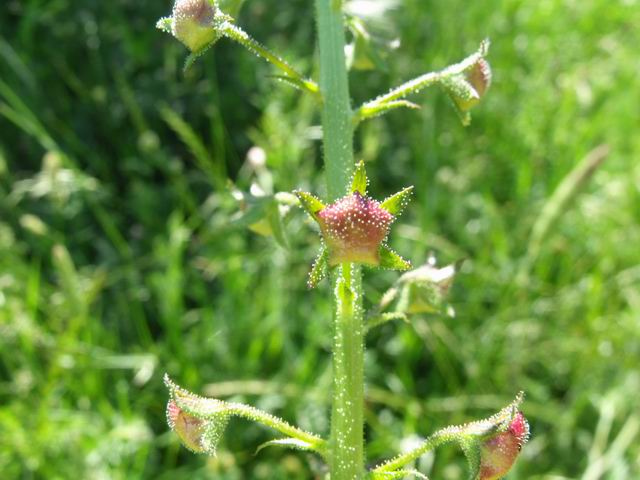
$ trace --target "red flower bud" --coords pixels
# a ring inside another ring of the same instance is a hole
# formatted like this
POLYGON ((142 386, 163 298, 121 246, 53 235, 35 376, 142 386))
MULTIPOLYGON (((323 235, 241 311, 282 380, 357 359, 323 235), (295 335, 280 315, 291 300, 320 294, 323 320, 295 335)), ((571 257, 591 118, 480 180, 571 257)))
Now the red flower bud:
POLYGON ((329 251, 329 264, 333 266, 345 262, 352 262, 375 266, 380 265, 379 249, 388 234, 389 228, 395 217, 389 212, 381 207, 379 202, 364 196, 357 191, 325 207, 317 213, 317 219, 329 251))
POLYGON ((497 433, 484 440, 481 446, 481 455, 480 472, 477 480, 498 480, 507 474, 512 467, 522 447, 529 438, 529 426, 524 416, 521 412, 517 412, 505 431, 497 433))

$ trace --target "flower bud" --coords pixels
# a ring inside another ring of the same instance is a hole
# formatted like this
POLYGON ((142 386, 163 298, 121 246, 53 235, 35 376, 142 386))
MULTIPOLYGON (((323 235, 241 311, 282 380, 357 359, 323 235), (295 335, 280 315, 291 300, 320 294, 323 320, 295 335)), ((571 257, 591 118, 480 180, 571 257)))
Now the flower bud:
POLYGON ((318 222, 329 251, 329 262, 331 266, 346 262, 360 263, 377 267, 380 263, 379 249, 388 234, 389 228, 394 219, 394 215, 381 207, 379 202, 364 196, 357 191, 338 200, 317 213, 318 222))
POLYGON ((204 453, 206 450, 203 440, 205 432, 206 420, 197 417, 189 414, 184 411, 172 400, 167 403, 167 421, 170 427, 178 436, 186 447, 197 453, 204 453))
POLYGON ((188 48, 195 53, 200 51, 216 40, 219 36, 214 25, 214 21, 216 16, 216 7, 213 1, 209 0, 176 0, 173 8, 171 20, 171 33, 188 48))
POLYGON ((492 435, 484 439, 480 447, 480 468, 478 480, 498 480, 507 474, 512 467, 522 447, 529 438, 529 426, 527 421, 522 413, 518 411, 513 417, 506 430, 492 435))
POLYGON ((491 85, 492 75, 491 69, 489 63, 484 58, 480 58, 467 72, 467 80, 475 90, 480 98, 481 98, 490 86, 491 85))
POLYGON ((470 116, 469 111, 478 104, 490 86, 492 77, 491 69, 488 62, 482 57, 480 57, 463 72, 452 76, 442 80, 442 84, 449 95, 464 125, 470 124, 470 116))

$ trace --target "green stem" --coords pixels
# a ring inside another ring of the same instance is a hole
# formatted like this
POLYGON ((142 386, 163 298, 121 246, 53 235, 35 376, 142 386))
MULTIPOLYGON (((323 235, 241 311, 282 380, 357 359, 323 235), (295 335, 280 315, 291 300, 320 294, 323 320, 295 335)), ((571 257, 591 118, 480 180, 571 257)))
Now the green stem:
MULTIPOLYGON (((330 474, 332 480, 360 480, 364 475, 363 415, 364 399, 364 373, 363 369, 364 339, 361 275, 359 267, 351 264, 342 264, 331 276, 335 300, 333 361, 334 387, 331 423, 330 456, 330 474)), ((323 148, 328 198, 333 201, 346 194, 355 166, 353 151, 353 127, 346 62, 344 54, 345 41, 344 22, 340 1, 332 0, 316 0, 316 7, 320 57, 320 88, 323 99, 322 121, 323 127, 323 148)))
POLYGON ((280 432, 287 436, 301 440, 309 444, 315 450, 321 453, 325 451, 325 443, 322 438, 293 426, 287 422, 275 416, 263 411, 250 406, 238 403, 232 403, 224 402, 225 408, 227 413, 248 419, 262 424, 280 432))
POLYGON ((429 437, 418 447, 404 454, 400 455, 389 461, 377 467, 373 471, 373 478, 379 478, 376 474, 395 471, 416 460, 428 452, 446 443, 457 441, 460 429, 451 428, 438 431, 429 437))
POLYGON ((361 301, 361 275, 360 268, 353 264, 347 263, 341 265, 334 277, 335 287, 336 309, 333 354, 333 366, 334 386, 331 425, 330 462, 332 480, 354 480, 362 478, 364 467, 363 425, 364 379, 363 359, 364 355, 364 338, 363 311, 361 301))
POLYGON ((385 107, 389 105, 394 108, 408 105, 393 103, 410 95, 418 92, 425 88, 437 83, 442 82, 449 78, 464 72, 479 60, 487 55, 489 46, 488 40, 482 42, 478 51, 458 63, 436 72, 430 72, 415 78, 364 104, 356 111, 356 120, 367 118, 384 113, 385 107))
POLYGON ((239 27, 226 21, 221 28, 223 35, 237 42, 275 66, 285 73, 285 78, 300 88, 306 90, 315 95, 319 95, 319 86, 314 82, 306 78, 292 67, 284 60, 273 53, 253 38, 247 33, 239 27))
POLYGON ((333 0, 316 0, 316 4, 320 55, 320 88, 324 99, 322 115, 324 159, 326 171, 327 191, 330 200, 334 200, 345 195, 355 166, 353 151, 353 127, 351 119, 352 114, 351 110, 346 62, 344 54, 345 38, 342 12, 333 8, 333 0))

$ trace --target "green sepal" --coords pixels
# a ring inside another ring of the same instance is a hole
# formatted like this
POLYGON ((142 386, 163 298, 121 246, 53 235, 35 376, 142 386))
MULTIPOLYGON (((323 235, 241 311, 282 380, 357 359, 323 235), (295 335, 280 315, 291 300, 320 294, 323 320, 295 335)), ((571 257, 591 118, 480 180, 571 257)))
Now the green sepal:
POLYGON ((469 471, 468 480, 476 480, 479 476, 481 464, 481 451, 479 442, 472 438, 460 439, 459 444, 467 460, 469 471))
POLYGON ((314 196, 309 193, 301 191, 294 191, 294 193, 300 202, 300 206, 308 212, 314 220, 318 221, 318 213, 326 207, 318 198, 314 196))
POLYGON ((310 289, 314 288, 326 277, 328 270, 328 252, 325 246, 323 244, 318 255, 314 262, 308 278, 307 285, 310 289))
POLYGON ((479 103, 480 97, 478 93, 462 74, 448 78, 440 83, 447 93, 456 112, 463 126, 468 126, 471 122, 471 118, 470 109, 479 103))
POLYGON ((353 177, 350 189, 351 193, 359 192, 362 196, 366 196, 368 183, 364 161, 361 160, 357 165, 353 177))
POLYGON ((309 442, 294 438, 283 438, 281 439, 276 439, 265 442, 256 448, 255 454, 257 454, 263 449, 272 446, 276 446, 288 448, 305 451, 314 451, 319 452, 318 445, 315 445, 309 442))
POLYGON ((385 245, 381 245, 378 252, 380 261, 379 266, 386 269, 403 271, 411 268, 411 263, 403 258, 395 252, 385 245))
POLYGON ((156 24, 156 28, 166 33, 167 33, 171 34, 172 32, 171 23, 172 25, 172 18, 170 17, 163 17, 158 20, 156 24))
POLYGON ((193 66, 196 61, 200 57, 208 50, 218 41, 220 37, 219 36, 202 48, 195 52, 190 53, 185 60, 183 68, 183 73, 193 66))
POLYGON ((395 216, 400 215, 405 207, 408 203, 411 197, 413 190, 414 186, 409 186, 384 200, 381 204, 380 207, 395 216))

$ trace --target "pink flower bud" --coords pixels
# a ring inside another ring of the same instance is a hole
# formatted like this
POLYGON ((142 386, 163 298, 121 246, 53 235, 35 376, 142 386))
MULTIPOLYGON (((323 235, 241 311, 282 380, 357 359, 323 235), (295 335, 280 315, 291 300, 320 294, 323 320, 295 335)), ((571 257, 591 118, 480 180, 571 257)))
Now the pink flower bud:
POLYGON ((214 21, 216 14, 216 8, 213 2, 209 0, 176 0, 172 11, 171 33, 193 52, 198 52, 217 39, 218 33, 214 25, 214 21))
POLYGON ((529 426, 524 416, 521 412, 517 412, 506 430, 493 435, 484 440, 481 446, 481 457, 480 472, 477 480, 498 480, 507 474, 512 467, 522 447, 529 438, 529 426))
POLYGON ((479 103, 491 84, 492 75, 489 63, 483 58, 479 58, 476 62, 471 65, 464 73, 456 75, 444 81, 444 84, 457 109, 463 116, 479 103))
POLYGON ((480 58, 471 68, 467 73, 467 80, 479 95, 479 97, 482 97, 491 84, 492 76, 490 65, 484 58, 480 58))
POLYGON ((203 441, 203 436, 205 432, 205 420, 201 419, 190 414, 181 409, 172 399, 167 405, 167 420, 170 427, 179 437, 185 446, 196 453, 202 453, 206 451, 203 441))
POLYGON ((357 191, 325 207, 317 213, 317 219, 329 252, 329 265, 333 266, 341 263, 350 262, 360 263, 372 266, 380 266, 380 257, 379 250, 388 233, 389 228, 395 217, 388 211, 382 208, 379 202, 364 196, 357 191))

